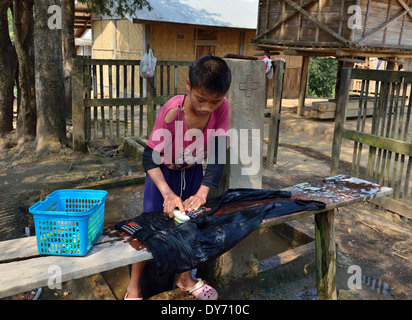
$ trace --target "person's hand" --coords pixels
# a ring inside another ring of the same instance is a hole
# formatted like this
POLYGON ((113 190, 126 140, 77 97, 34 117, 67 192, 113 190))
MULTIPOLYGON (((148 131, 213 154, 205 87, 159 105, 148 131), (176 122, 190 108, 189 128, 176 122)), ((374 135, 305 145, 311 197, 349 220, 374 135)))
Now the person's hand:
POLYGON ((173 211, 177 208, 183 213, 185 213, 185 211, 183 203, 181 199, 181 198, 174 194, 171 194, 171 195, 164 198, 163 208, 163 212, 168 216, 173 219, 174 215, 173 211))
POLYGON ((201 206, 205 204, 206 202, 206 197, 203 196, 198 194, 195 194, 184 201, 183 205, 184 205, 185 210, 189 211, 196 210, 201 206))

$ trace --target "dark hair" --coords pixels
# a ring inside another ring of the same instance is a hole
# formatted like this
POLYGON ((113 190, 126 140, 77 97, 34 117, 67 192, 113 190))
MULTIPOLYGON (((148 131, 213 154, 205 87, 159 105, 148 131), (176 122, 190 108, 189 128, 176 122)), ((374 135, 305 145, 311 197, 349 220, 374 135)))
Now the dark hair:
POLYGON ((210 54, 203 56, 194 61, 189 70, 189 79, 191 88, 200 89, 204 90, 209 93, 216 93, 226 94, 230 86, 231 82, 231 73, 230 69, 227 64, 222 58, 218 57, 217 57, 210 54))

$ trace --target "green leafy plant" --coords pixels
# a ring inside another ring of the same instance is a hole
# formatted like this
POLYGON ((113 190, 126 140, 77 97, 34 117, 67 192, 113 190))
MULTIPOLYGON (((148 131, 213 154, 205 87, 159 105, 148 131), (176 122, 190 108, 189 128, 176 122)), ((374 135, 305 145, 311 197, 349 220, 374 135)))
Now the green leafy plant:
POLYGON ((334 95, 337 78, 337 62, 335 59, 326 57, 312 57, 310 63, 308 85, 308 92, 310 96, 319 97, 331 97, 334 95))

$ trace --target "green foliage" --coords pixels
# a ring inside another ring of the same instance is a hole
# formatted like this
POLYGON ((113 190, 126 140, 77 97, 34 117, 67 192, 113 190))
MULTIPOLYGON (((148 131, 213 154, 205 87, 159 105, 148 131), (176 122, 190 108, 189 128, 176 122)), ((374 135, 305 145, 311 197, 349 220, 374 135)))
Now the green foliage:
POLYGON ((7 13, 8 23, 9 33, 11 41, 14 43, 14 35, 13 22, 12 18, 13 20, 11 9, 7 9, 7 13))
POLYGON ((337 78, 337 62, 334 58, 320 57, 311 57, 309 72, 308 88, 308 92, 310 96, 321 97, 331 97, 334 95, 337 78))
POLYGON ((78 0, 79 4, 80 3, 86 4, 93 12, 98 13, 109 15, 112 13, 122 16, 126 14, 132 14, 137 10, 141 10, 146 6, 150 11, 152 8, 148 0, 78 0))

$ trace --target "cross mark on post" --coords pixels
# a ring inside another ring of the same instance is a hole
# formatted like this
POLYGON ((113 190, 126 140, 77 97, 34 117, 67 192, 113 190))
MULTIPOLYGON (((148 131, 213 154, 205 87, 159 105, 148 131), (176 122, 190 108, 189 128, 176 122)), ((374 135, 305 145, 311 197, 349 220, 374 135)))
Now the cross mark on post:
POLYGON ((258 82, 253 82, 253 76, 249 75, 247 76, 246 77, 246 82, 240 82, 239 86, 239 90, 244 90, 245 92, 246 97, 251 97, 252 93, 253 90, 257 90, 258 88, 258 82))

